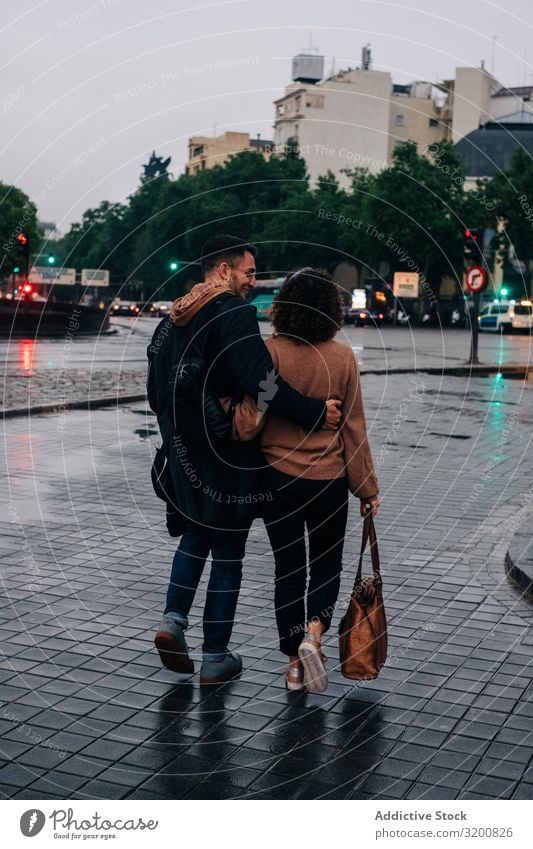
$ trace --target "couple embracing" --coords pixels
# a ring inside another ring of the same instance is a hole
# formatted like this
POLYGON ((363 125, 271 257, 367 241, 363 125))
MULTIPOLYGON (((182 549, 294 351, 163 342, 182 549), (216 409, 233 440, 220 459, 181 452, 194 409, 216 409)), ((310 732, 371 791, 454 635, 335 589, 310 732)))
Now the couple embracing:
POLYGON ((251 522, 259 516, 264 520, 275 560, 275 612, 281 652, 287 656, 286 685, 290 690, 324 691, 328 683, 321 641, 329 627, 338 596, 350 492, 360 499, 360 513, 379 510, 378 487, 367 437, 358 368, 351 347, 333 339, 342 325, 342 302, 336 285, 326 273, 307 267, 288 275, 275 298, 272 315, 274 333, 266 342, 262 339, 253 305, 247 299, 255 285, 256 249, 235 237, 220 234, 203 246, 201 259, 204 281, 173 303, 170 315, 158 325, 148 350, 148 395, 151 408, 156 413, 163 441, 164 466, 168 468, 173 498, 167 508, 167 526, 172 536, 182 536, 173 561, 165 608, 154 642, 164 666, 181 674, 194 672, 185 637, 190 609, 209 554, 211 566, 204 611, 200 684, 218 684, 238 676, 243 668, 240 656, 228 649, 241 583, 243 557, 251 522))

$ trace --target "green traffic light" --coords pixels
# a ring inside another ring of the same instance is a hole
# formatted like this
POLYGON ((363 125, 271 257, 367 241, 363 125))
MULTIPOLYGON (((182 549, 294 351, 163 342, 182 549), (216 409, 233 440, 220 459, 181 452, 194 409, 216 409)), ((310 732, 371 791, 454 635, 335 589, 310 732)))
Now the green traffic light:
POLYGON ((502 297, 506 297, 508 294, 508 290, 507 288, 503 288, 500 290, 500 294, 502 297))
POLYGON ((20 272, 20 268, 19 266, 15 266, 13 269, 13 273, 19 274, 18 273, 20 272))
POLYGON ((51 265, 55 263, 55 258, 53 255, 49 255, 48 258, 48 264, 52 264, 51 265))
POLYGON ((179 262, 175 261, 171 261, 169 265, 170 270, 173 271, 177 271, 179 268, 179 262))

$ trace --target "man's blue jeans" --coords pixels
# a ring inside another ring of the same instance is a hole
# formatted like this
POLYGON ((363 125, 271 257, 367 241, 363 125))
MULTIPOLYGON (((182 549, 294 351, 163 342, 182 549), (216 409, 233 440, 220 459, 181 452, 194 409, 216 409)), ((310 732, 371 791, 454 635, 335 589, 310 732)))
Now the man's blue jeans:
POLYGON ((241 582, 243 557, 249 529, 239 530, 227 528, 213 529, 192 525, 184 533, 174 557, 170 581, 167 593, 165 613, 169 615, 185 628, 188 626, 188 617, 209 551, 213 557, 204 611, 203 626, 204 635, 203 656, 222 654, 226 652, 231 635, 241 582))

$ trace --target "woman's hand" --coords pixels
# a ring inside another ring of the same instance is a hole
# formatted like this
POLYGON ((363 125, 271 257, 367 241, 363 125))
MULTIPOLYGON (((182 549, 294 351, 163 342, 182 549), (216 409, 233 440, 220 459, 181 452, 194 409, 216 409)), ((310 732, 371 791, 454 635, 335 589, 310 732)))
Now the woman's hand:
POLYGON ((377 517, 376 516, 380 506, 380 502, 378 496, 376 496, 369 498, 361 499, 360 510, 361 516, 364 516, 370 512, 371 512, 373 518, 377 517))
POLYGON ((337 399, 331 399, 326 402, 326 416, 322 428, 326 430, 337 430, 339 426, 341 418, 341 401, 337 399))

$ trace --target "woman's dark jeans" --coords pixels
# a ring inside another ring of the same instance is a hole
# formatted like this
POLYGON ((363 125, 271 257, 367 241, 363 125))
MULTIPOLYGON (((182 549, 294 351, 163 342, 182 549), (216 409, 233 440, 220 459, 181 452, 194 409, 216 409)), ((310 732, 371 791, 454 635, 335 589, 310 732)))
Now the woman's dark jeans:
POLYGON ((330 480, 313 480, 288 476, 271 467, 265 472, 266 486, 272 490, 273 501, 268 504, 264 518, 275 560, 275 609, 282 654, 295 656, 304 635, 307 621, 320 620, 328 630, 339 593, 342 557, 348 510, 348 490, 346 477, 330 480), (305 533, 307 528, 309 543, 309 584, 306 598, 307 567, 305 533))
POLYGON ((185 629, 188 624, 188 617, 209 552, 213 557, 205 604, 203 623, 204 636, 203 655, 220 654, 226 652, 231 635, 241 582, 243 561, 248 530, 236 530, 228 528, 213 529, 192 525, 185 530, 174 557, 166 601, 165 614, 171 614, 185 629))

